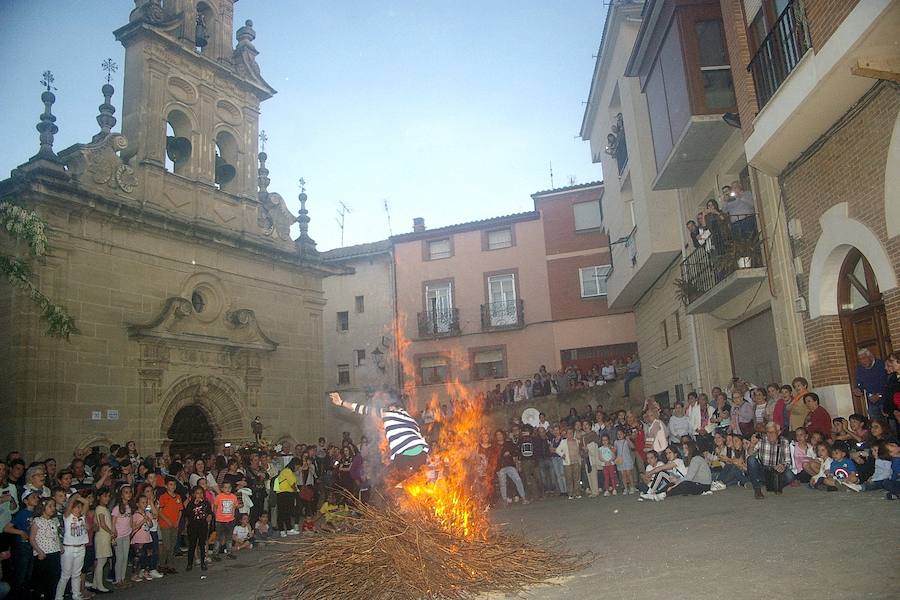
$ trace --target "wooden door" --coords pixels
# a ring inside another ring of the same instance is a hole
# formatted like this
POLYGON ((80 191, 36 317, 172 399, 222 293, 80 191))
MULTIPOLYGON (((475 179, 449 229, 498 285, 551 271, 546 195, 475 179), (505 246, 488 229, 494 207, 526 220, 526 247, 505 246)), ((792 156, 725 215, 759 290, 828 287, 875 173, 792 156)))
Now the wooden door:
MULTIPOLYGON (((893 350, 884 302, 872 269, 865 257, 854 248, 848 255, 842 267, 838 289, 839 312, 845 348, 846 359, 851 386, 855 386, 855 376, 857 364, 857 353, 860 349, 867 348, 878 358, 884 359, 893 350)), ((863 414, 867 414, 866 400, 854 398, 854 411, 863 414)))

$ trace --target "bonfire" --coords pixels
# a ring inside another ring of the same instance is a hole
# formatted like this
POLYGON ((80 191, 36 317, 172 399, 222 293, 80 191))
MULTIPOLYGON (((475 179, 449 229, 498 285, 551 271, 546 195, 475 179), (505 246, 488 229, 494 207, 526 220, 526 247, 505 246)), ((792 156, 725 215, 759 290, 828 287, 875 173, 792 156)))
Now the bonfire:
POLYGON ((539 546, 490 522, 484 486, 493 486, 492 474, 485 474, 477 451, 479 434, 483 426, 483 406, 474 393, 457 381, 446 384, 448 394, 456 400, 453 417, 442 416, 437 396, 429 403, 437 417, 428 465, 396 487, 388 485, 389 497, 372 506, 347 499, 353 506, 353 515, 345 519, 346 527, 337 532, 308 537, 282 561, 283 577, 275 589, 276 597, 303 600, 463 600, 488 592, 518 593, 533 585, 573 573, 585 566, 588 556, 562 555, 547 544, 539 546))

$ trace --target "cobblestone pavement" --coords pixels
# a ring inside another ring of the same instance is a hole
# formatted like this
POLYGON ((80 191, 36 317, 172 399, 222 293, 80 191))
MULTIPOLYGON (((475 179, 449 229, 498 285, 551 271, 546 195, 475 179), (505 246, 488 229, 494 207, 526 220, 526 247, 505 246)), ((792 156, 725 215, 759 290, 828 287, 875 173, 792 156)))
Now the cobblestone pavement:
MULTIPOLYGON (((900 571, 896 567, 900 554, 900 501, 887 502, 881 493, 827 493, 791 487, 783 495, 756 502, 750 490, 730 489, 712 496, 672 498, 661 502, 638 502, 635 496, 573 500, 555 498, 495 511, 494 520, 502 526, 526 533, 569 552, 593 551, 595 558, 590 567, 573 577, 528 590, 532 600, 591 600, 602 598, 621 600, 724 598, 728 600, 810 598, 827 600, 900 598, 900 571)), ((106 597, 127 600, 168 598, 261 599, 276 576, 271 564, 284 551, 296 550, 292 539, 241 555, 238 560, 215 563, 208 572, 181 573, 156 582, 139 584, 106 597)))

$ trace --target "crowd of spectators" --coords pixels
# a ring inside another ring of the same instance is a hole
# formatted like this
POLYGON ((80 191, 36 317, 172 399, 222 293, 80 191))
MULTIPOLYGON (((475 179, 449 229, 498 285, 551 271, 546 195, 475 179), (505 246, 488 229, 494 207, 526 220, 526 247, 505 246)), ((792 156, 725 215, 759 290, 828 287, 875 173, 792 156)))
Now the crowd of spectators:
POLYGON ((365 493, 363 462, 369 443, 363 438, 358 447, 345 435, 341 445, 327 444, 322 437, 317 444, 280 445, 270 449, 256 445, 238 449, 227 446, 218 454, 141 456, 134 442, 109 447, 109 451, 78 449, 60 466, 55 458, 29 462, 20 452, 11 452, 0 464, 0 558, 2 562, 1 598, 62 600, 67 596, 79 600, 177 573, 178 556, 185 571, 209 569, 207 560, 236 559, 240 554, 265 543, 273 536, 287 537, 305 531, 336 529, 349 510, 334 492, 342 488, 354 494, 365 493))
POLYGON ((565 418, 551 424, 542 412, 537 426, 517 424, 482 437, 481 446, 486 482, 496 478, 500 501, 510 503, 518 501, 507 489, 507 480, 513 481, 518 498, 532 500, 552 493, 574 498, 640 493, 640 500, 663 500, 669 496, 709 494, 733 486, 752 488, 757 499, 765 499, 765 492, 781 493, 785 487, 805 485, 812 489, 828 491, 883 491, 887 499, 895 499, 900 491, 900 449, 896 437, 900 412, 900 363, 895 352, 883 362, 874 360, 868 352, 860 352, 860 368, 871 369, 878 365, 886 371, 882 387, 875 389, 864 379, 857 383, 866 395, 870 414, 831 417, 806 379, 797 376, 790 385, 770 384, 760 388, 739 379, 709 392, 689 392, 685 403, 677 402, 671 410, 649 399, 639 415, 623 409, 610 414, 589 405, 583 413, 573 408, 565 418))
MULTIPOLYGON (((63 599, 68 589, 75 600, 175 574, 179 555, 185 571, 208 568, 207 560, 232 559, 274 537, 341 529, 352 509, 342 499, 349 495, 367 502, 372 484, 380 479, 382 464, 379 448, 363 436, 357 445, 346 432, 338 445, 320 438, 316 444, 225 446, 218 455, 158 454, 151 458, 142 457, 133 441, 108 449, 78 449, 60 466, 54 458, 30 462, 18 452, 11 452, 0 465, 0 516, 2 575, 0 597, 63 599)), ((758 500, 792 485, 826 491, 883 492, 888 500, 900 495, 900 447, 896 438, 900 413, 900 362, 895 352, 882 361, 860 351, 859 393, 865 396, 869 413, 831 417, 805 378, 797 377, 788 385, 755 386, 738 379, 707 392, 693 392, 669 409, 648 398, 639 413, 589 406, 552 422, 541 412, 537 424, 512 423, 508 428, 482 432, 476 450, 471 453, 475 490, 490 504, 526 504, 541 498, 560 495, 569 499, 636 494, 640 500, 660 501, 672 496, 711 494, 731 486, 752 488, 758 500)), ((428 410, 420 415, 426 437, 434 444, 444 418, 453 415, 453 405, 443 405, 439 416, 428 410)), ((440 477, 442 467, 432 456, 426 465, 431 477, 440 477)), ((545 368, 536 375, 543 381, 545 368)))
POLYGON ((640 361, 636 354, 625 359, 612 359, 595 363, 587 370, 575 365, 570 365, 552 372, 548 371, 545 365, 541 365, 531 378, 510 380, 504 385, 497 383, 494 388, 485 394, 484 402, 487 407, 495 407, 527 401, 540 397, 556 394, 565 394, 575 390, 611 384, 621 379, 624 383, 625 397, 629 396, 630 382, 641 374, 640 361))

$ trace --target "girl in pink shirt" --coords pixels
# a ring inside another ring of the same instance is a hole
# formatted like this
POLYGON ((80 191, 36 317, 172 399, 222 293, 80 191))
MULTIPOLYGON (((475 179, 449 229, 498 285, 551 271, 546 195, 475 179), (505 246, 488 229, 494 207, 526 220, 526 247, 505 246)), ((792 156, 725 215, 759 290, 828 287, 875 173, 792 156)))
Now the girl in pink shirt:
POLYGON ((151 567, 151 545, 152 539, 150 531, 153 524, 152 517, 152 511, 146 496, 142 495, 137 498, 137 503, 132 508, 131 525, 132 533, 131 543, 133 556, 135 560, 134 571, 131 581, 151 580, 153 579, 149 572, 151 567))

